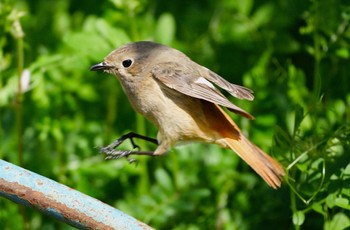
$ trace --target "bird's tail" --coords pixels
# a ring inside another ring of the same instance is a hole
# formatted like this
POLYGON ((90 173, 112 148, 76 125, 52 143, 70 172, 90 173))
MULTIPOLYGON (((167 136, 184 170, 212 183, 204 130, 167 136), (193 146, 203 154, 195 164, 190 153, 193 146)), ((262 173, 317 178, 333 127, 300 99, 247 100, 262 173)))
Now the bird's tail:
POLYGON ((210 114, 213 116, 208 116, 208 122, 213 126, 211 127, 218 132, 222 138, 218 142, 219 144, 230 148, 237 153, 238 156, 240 157, 264 179, 268 185, 275 189, 281 186, 282 177, 285 173, 282 167, 278 162, 268 155, 255 145, 246 138, 238 127, 230 117, 217 105, 211 103, 210 114))
POLYGON ((283 169, 278 162, 264 152, 252 143, 245 137, 241 134, 240 139, 226 138, 223 139, 229 147, 234 151, 251 167, 265 180, 267 184, 271 186, 272 188, 277 189, 281 184, 281 177, 285 174, 283 169))

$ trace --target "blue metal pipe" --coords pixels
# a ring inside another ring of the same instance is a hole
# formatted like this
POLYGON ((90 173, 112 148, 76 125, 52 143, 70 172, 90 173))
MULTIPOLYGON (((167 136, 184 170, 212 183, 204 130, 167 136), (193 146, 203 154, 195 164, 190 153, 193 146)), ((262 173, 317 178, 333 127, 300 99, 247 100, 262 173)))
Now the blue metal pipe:
POLYGON ((0 195, 13 201, 31 207, 33 207, 46 214, 51 216, 72 226, 82 229, 133 229, 137 230, 142 229, 152 229, 151 227, 120 211, 100 201, 52 180, 17 166, 0 159, 0 195))

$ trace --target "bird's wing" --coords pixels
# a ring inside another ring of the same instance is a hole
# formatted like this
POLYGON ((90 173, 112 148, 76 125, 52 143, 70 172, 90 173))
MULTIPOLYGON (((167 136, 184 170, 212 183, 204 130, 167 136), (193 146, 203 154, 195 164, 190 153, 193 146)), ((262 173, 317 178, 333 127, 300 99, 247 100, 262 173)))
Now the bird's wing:
POLYGON ((229 82, 217 74, 210 70, 204 67, 200 66, 203 70, 202 76, 211 82, 230 93, 231 95, 240 99, 254 100, 252 99, 254 99, 253 92, 253 91, 248 88, 239 85, 233 84, 229 82))
MULTIPOLYGON (((217 104, 223 106, 227 108, 231 111, 241 115, 250 119, 254 119, 254 117, 228 100, 214 85, 205 78, 201 76, 199 72, 180 64, 172 62, 167 62, 158 64, 152 71, 153 77, 168 87, 186 95, 196 98, 208 101, 212 103, 217 104)), ((224 81, 222 79, 220 84, 222 85, 224 81)), ((223 87, 224 90, 228 87, 223 87)), ((217 79, 216 82, 220 82, 217 79)), ((214 82, 215 84, 220 85, 214 82)))

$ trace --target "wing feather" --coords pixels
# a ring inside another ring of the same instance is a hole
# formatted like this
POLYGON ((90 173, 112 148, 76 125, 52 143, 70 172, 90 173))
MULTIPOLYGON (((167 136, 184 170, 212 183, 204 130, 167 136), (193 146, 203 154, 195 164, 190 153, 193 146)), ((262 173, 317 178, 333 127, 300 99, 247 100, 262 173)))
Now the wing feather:
POLYGON ((239 85, 233 84, 224 79, 220 76, 217 74, 206 68, 203 69, 207 70, 207 74, 203 74, 203 75, 206 79, 220 87, 228 92, 233 96, 238 97, 236 98, 242 99, 253 100, 253 98, 254 100, 253 91, 248 88, 244 87, 239 85))
MULTIPOLYGON (((204 100, 223 106, 227 108, 231 111, 239 114, 250 119, 254 119, 254 117, 247 112, 235 105, 231 102, 217 89, 211 83, 201 76, 199 72, 180 64, 172 62, 167 62, 158 64, 152 71, 153 77, 158 80, 163 84, 170 88, 189 96, 200 99, 204 100)), ((220 85, 215 82, 212 83, 216 84, 219 86, 220 85)), ((229 87, 221 87, 224 89, 229 87)))

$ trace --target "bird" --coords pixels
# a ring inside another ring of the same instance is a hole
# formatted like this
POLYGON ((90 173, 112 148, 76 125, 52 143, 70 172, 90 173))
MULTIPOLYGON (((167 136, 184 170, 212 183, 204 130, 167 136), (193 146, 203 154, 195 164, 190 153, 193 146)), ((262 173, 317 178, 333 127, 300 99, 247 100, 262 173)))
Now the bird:
MULTIPOLYGON (((253 91, 245 87, 231 83, 214 72, 192 60, 182 52, 168 46, 149 41, 139 41, 126 44, 116 49, 106 56, 103 61, 90 67, 91 72, 100 70, 115 76, 119 81, 134 110, 142 115, 158 128, 157 138, 153 138, 132 132, 125 134, 106 147, 101 147, 100 151, 106 154, 108 159, 120 158, 124 157, 128 159, 132 155, 142 155, 157 156, 162 155, 177 145, 194 142, 201 142, 215 144, 232 150, 241 158, 270 186, 275 189, 280 188, 284 174, 284 168, 274 159, 250 141, 223 108, 249 119, 255 119, 252 115, 232 103, 219 89, 226 91, 234 97, 251 101, 254 99, 253 91), (156 149, 151 151, 141 151, 139 147, 135 142, 134 138, 147 140, 157 145, 156 149), (131 141, 134 150, 118 150, 117 147, 127 139, 131 141)), ((130 158, 130 162, 135 160, 130 158)))

